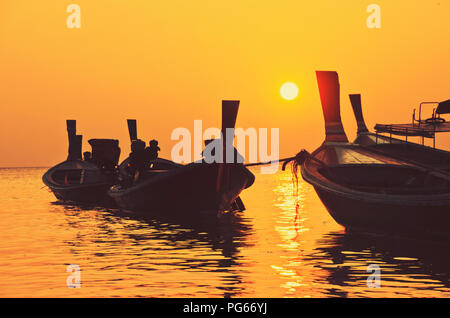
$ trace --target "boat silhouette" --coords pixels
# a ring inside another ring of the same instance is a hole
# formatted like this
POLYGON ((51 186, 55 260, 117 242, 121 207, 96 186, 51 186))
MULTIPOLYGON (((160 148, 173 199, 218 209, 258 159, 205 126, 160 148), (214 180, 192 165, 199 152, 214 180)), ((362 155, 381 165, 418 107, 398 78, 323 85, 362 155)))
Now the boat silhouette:
MULTIPOLYGON (((429 166, 386 151, 381 151, 375 147, 366 146, 361 143, 349 143, 340 118, 340 89, 337 72, 319 71, 316 74, 325 122, 326 138, 322 145, 311 154, 303 150, 298 157, 298 161, 301 165, 301 173, 304 180, 313 185, 314 189, 332 217, 340 224, 351 230, 407 236, 446 239, 450 238, 450 175, 447 171, 429 166)), ((360 134, 365 130, 360 128, 360 134)))
MULTIPOLYGON (((369 147, 374 151, 379 151, 384 152, 392 156, 403 158, 405 160, 411 161, 418 165, 425 165, 429 170, 437 169, 446 171, 450 171, 450 152, 421 144, 413 142, 407 140, 407 135, 405 140, 392 137, 392 133, 387 136, 383 135, 378 132, 372 132, 367 129, 362 111, 361 94, 350 94, 350 98, 358 128, 357 132, 357 136, 353 143, 363 146, 369 147)), ((415 136, 418 132, 410 129, 411 136, 415 136)), ((445 105, 446 101, 438 105, 445 105)), ((379 123, 374 127, 380 127, 379 123)), ((427 124, 428 129, 431 124, 427 124)), ((402 134, 406 132, 405 130, 402 134)))
MULTIPOLYGON (((161 158, 150 161, 151 168, 144 172, 139 181, 127 186, 114 186, 108 193, 115 201, 118 207, 126 211, 150 212, 185 213, 196 211, 216 213, 235 210, 244 210, 245 208, 239 198, 241 192, 253 184, 255 177, 242 163, 215 163, 208 163, 202 160, 183 165, 161 158)), ((226 128, 234 128, 240 101, 222 101, 222 132, 224 137, 226 128)), ((129 122, 130 139, 137 138, 134 125, 129 122)), ((227 141, 223 141, 223 155, 226 159, 226 152, 230 150, 227 141)), ((126 172, 126 160, 119 168, 122 174, 126 172)), ((229 139, 228 143, 233 142, 229 139)))
POLYGON ((115 166, 117 165, 120 153, 117 140, 109 139, 90 139, 89 142, 92 147, 92 158, 88 161, 82 159, 82 135, 76 135, 76 120, 67 120, 67 127, 69 142, 69 152, 67 160, 60 163, 51 168, 43 175, 42 179, 45 185, 49 187, 58 200, 68 203, 78 203, 102 205, 112 205, 114 202, 107 194, 108 189, 116 182, 116 175, 115 166))

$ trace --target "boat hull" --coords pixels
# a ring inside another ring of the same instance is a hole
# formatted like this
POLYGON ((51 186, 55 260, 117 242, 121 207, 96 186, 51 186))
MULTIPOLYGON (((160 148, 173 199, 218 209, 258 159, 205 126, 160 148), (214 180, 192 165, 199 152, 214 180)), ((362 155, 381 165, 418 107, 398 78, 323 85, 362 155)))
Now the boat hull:
POLYGON ((83 187, 79 187, 57 188, 49 186, 49 187, 57 199, 63 202, 69 203, 94 204, 104 206, 110 206, 114 204, 114 200, 106 194, 111 186, 111 184, 101 184, 99 185, 92 185, 83 187))
POLYGON ((397 202, 382 200, 367 200, 362 197, 351 197, 347 195, 325 190, 316 186, 315 189, 320 199, 330 214, 336 222, 349 229, 374 233, 421 238, 450 238, 450 230, 448 226, 450 223, 450 201, 432 202, 428 202, 421 205, 408 204, 408 202, 402 201, 397 202))
POLYGON ((168 171, 162 174, 143 181, 132 187, 123 189, 113 189, 108 193, 115 201, 118 207, 126 211, 147 212, 160 212, 174 214, 182 214, 189 211, 203 211, 218 212, 227 208, 238 197, 242 190, 250 186, 254 180, 253 174, 246 168, 242 165, 234 164, 229 166, 229 185, 217 195, 216 189, 218 170, 218 164, 192 163, 192 164, 168 171))
POLYGON ((414 194, 372 193, 356 190, 333 182, 322 175, 311 160, 306 160, 301 167, 302 178, 312 185, 321 201, 335 221, 348 229, 373 233, 420 238, 443 238, 450 239, 450 194, 446 193, 436 194, 414 194))
POLYGON ((57 199, 65 203, 86 204, 92 204, 104 206, 110 206, 115 203, 107 194, 109 189, 114 183, 114 176, 105 174, 94 164, 78 160, 67 160, 51 168, 43 175, 42 180, 47 187, 51 190, 57 199))

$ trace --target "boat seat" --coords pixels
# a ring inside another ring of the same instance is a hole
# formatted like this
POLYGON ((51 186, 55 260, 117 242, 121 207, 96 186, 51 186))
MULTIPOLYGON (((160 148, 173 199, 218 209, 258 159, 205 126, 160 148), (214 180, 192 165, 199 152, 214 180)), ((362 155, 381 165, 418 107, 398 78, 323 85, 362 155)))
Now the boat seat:
POLYGON ((446 114, 450 113, 450 99, 439 103, 437 108, 436 109, 436 114, 446 114))

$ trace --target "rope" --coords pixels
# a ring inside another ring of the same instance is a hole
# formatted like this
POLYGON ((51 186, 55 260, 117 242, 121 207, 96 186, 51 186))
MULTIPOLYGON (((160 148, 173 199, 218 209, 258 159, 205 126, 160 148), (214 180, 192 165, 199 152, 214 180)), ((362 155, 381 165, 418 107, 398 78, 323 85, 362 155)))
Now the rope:
POLYGON ((295 155, 294 157, 290 157, 281 159, 275 160, 265 162, 261 162, 245 164, 243 165, 247 167, 250 166, 256 166, 265 165, 273 163, 282 162, 288 162, 296 159, 297 158, 295 155))
POLYGON ((284 171, 286 166, 289 162, 294 161, 299 165, 301 165, 307 157, 311 156, 310 155, 307 151, 303 150, 292 157, 284 158, 265 162, 251 163, 243 165, 247 167, 252 166, 256 166, 265 165, 273 163, 277 163, 284 162, 282 168, 283 172, 284 171))

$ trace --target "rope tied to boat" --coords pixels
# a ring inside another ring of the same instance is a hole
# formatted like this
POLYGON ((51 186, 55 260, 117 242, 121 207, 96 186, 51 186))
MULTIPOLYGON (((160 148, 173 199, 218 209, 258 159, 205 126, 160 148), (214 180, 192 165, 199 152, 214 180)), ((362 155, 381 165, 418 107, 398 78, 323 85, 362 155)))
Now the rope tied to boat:
POLYGON ((293 189, 293 196, 295 203, 295 217, 294 222, 295 230, 298 237, 299 233, 299 215, 300 207, 299 192, 298 173, 300 167, 310 155, 307 151, 303 149, 299 152, 291 160, 287 160, 283 163, 282 170, 284 171, 288 162, 292 162, 291 166, 291 170, 293 189))
POLYGON ((293 161, 297 163, 298 167, 299 166, 311 155, 307 151, 303 149, 298 153, 295 156, 291 157, 274 160, 263 162, 244 164, 245 167, 254 166, 267 165, 272 163, 283 162, 282 169, 284 171, 288 163, 293 161))
POLYGON ((301 166, 304 162, 310 155, 311 154, 307 151, 303 149, 301 151, 296 154, 296 156, 289 158, 287 158, 289 159, 284 161, 282 168, 283 172, 285 169, 287 164, 292 161, 293 163, 293 168, 295 165, 297 171, 298 166, 301 166))

